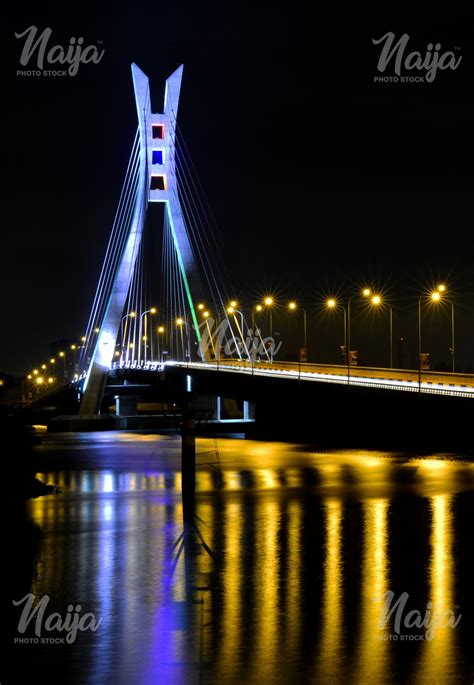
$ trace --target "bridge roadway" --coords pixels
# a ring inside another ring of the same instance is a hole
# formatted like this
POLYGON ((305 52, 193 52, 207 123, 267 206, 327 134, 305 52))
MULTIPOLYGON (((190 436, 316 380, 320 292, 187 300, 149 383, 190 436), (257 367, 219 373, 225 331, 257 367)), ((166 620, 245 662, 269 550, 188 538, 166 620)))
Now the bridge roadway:
POLYGON ((348 375, 348 367, 343 365, 327 365, 304 363, 275 361, 272 363, 260 361, 253 364, 241 360, 226 359, 219 362, 180 362, 168 361, 165 365, 205 370, 254 375, 262 377, 274 377, 296 380, 343 384, 401 391, 429 393, 451 396, 474 398, 474 374, 460 374, 423 371, 421 375, 421 385, 419 381, 419 375, 417 371, 368 367, 351 367, 348 375))

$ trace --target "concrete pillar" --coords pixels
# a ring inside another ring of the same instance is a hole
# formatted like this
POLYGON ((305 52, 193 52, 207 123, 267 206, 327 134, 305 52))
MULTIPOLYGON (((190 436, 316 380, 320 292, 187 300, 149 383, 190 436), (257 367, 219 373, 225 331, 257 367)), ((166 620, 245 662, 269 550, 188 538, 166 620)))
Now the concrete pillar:
POLYGON ((125 397, 116 397, 116 416, 137 416, 137 397, 123 396, 125 397))
POLYGON ((182 426, 182 461, 181 465, 182 479, 182 488, 183 516, 185 521, 191 520, 193 516, 194 508, 195 476, 195 447, 196 439, 195 412, 191 405, 190 400, 186 400, 183 407, 182 426))
POLYGON ((249 402, 247 401, 243 401, 243 418, 244 420, 248 420, 249 418, 249 402))

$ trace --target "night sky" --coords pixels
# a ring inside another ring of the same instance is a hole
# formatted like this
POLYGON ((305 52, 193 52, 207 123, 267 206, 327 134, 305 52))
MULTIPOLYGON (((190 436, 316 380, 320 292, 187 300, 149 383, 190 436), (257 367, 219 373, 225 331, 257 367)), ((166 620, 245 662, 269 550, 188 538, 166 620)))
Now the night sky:
MULTIPOLYGON (((185 64, 179 121, 218 224, 223 241, 222 257, 239 295, 271 291, 300 298, 314 315, 315 327, 322 325, 317 305, 323 294, 356 288, 369 280, 393 298, 398 332, 414 341, 416 300, 422 286, 445 279, 458 306, 458 361, 464 369, 472 363, 474 307, 472 232, 474 213, 474 72, 473 7, 445 3, 440 11, 428 3, 410 4, 404 12, 402 4, 304 3, 264 3, 153 2, 141 8, 119 2, 76 15, 67 3, 29 14, 24 4, 19 12, 3 18, 3 165, 2 298, 1 372, 24 373, 51 355, 51 342, 82 335, 93 296, 137 123, 129 64, 136 62, 150 77, 155 111, 161 109, 163 80, 181 63, 185 64), (388 31, 410 34, 410 48, 425 51, 426 42, 437 42, 463 56, 458 70, 440 72, 432 84, 374 84, 380 48, 371 42, 388 31), (77 77, 17 77, 22 42, 13 36, 31 25, 53 28, 51 43, 66 44, 73 35, 106 51, 100 64, 81 65, 77 77)), ((439 327, 430 326, 430 347, 440 360, 446 359, 448 327, 445 314, 439 327)))

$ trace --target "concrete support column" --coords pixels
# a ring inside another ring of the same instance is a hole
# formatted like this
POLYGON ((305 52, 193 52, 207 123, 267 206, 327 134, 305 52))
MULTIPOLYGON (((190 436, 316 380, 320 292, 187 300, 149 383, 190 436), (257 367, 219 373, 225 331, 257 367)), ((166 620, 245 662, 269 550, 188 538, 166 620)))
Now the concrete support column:
POLYGON ((137 397, 123 396, 125 397, 116 397, 116 416, 137 416, 137 397))
POLYGON ((195 412, 191 405, 191 400, 187 399, 184 404, 183 408, 182 425, 182 461, 181 465, 182 477, 182 488, 183 516, 185 521, 192 520, 194 509, 195 475, 195 454, 196 432, 195 412))

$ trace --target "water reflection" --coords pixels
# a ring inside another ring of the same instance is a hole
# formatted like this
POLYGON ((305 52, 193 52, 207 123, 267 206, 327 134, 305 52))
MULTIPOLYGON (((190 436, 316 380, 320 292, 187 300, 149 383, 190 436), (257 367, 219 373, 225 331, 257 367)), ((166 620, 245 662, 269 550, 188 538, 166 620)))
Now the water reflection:
POLYGON ((363 506, 364 524, 363 538, 364 544, 362 575, 361 607, 360 614, 360 645, 355 673, 355 682, 383 682, 384 675, 390 672, 388 661, 388 644, 384 630, 380 624, 386 594, 389 589, 388 581, 389 573, 389 561, 387 555, 387 546, 388 534, 387 529, 388 501, 383 499, 376 499, 365 502, 363 506))
MULTIPOLYGON (((400 493, 409 494, 399 526, 416 527, 427 548, 426 558, 402 547, 397 553, 428 593, 430 602, 444 611, 459 603, 457 592, 458 571, 453 562, 454 537, 465 525, 455 509, 459 496, 472 489, 473 467, 465 461, 411 459, 370 454, 318 454, 287 450, 285 466, 282 446, 238 442, 238 449, 229 440, 221 450, 222 469, 198 466, 195 522, 183 527, 180 474, 165 452, 134 471, 118 462, 118 468, 44 472, 41 479, 61 486, 61 495, 33 500, 29 509, 44 532, 32 587, 35 595, 49 594, 58 610, 75 600, 99 614, 104 621, 98 633, 80 635, 77 646, 48 653, 48 662, 65 663, 71 675, 63 682, 99 683, 165 683, 404 682, 396 673, 399 660, 407 662, 404 672, 418 675, 418 682, 462 682, 468 672, 468 658, 458 638, 463 627, 436 630, 432 641, 420 642, 407 649, 390 641, 391 623, 381 630, 379 624, 384 595, 392 586, 397 569, 393 567, 391 546, 393 502, 400 493), (429 516, 420 515, 420 501, 429 505, 429 516)), ((412 605, 422 610, 428 601, 421 590, 412 605)))
POLYGON ((342 552, 342 502, 337 499, 328 499, 324 501, 325 511, 325 531, 326 537, 324 571, 324 582, 321 607, 323 620, 320 643, 319 659, 319 678, 324 677, 336 681, 341 678, 343 663, 340 655, 344 653, 343 646, 343 575, 342 552))
POLYGON ((454 566, 453 547, 453 524, 452 495, 438 495, 431 498, 429 502, 431 516, 430 557, 428 573, 429 585, 429 602, 426 607, 430 611, 433 630, 433 637, 424 641, 419 673, 420 680, 435 681, 446 683, 457 682, 456 663, 457 663, 456 632, 448 623, 449 617, 453 613, 457 617, 462 609, 457 610, 453 587, 456 571, 454 566))

